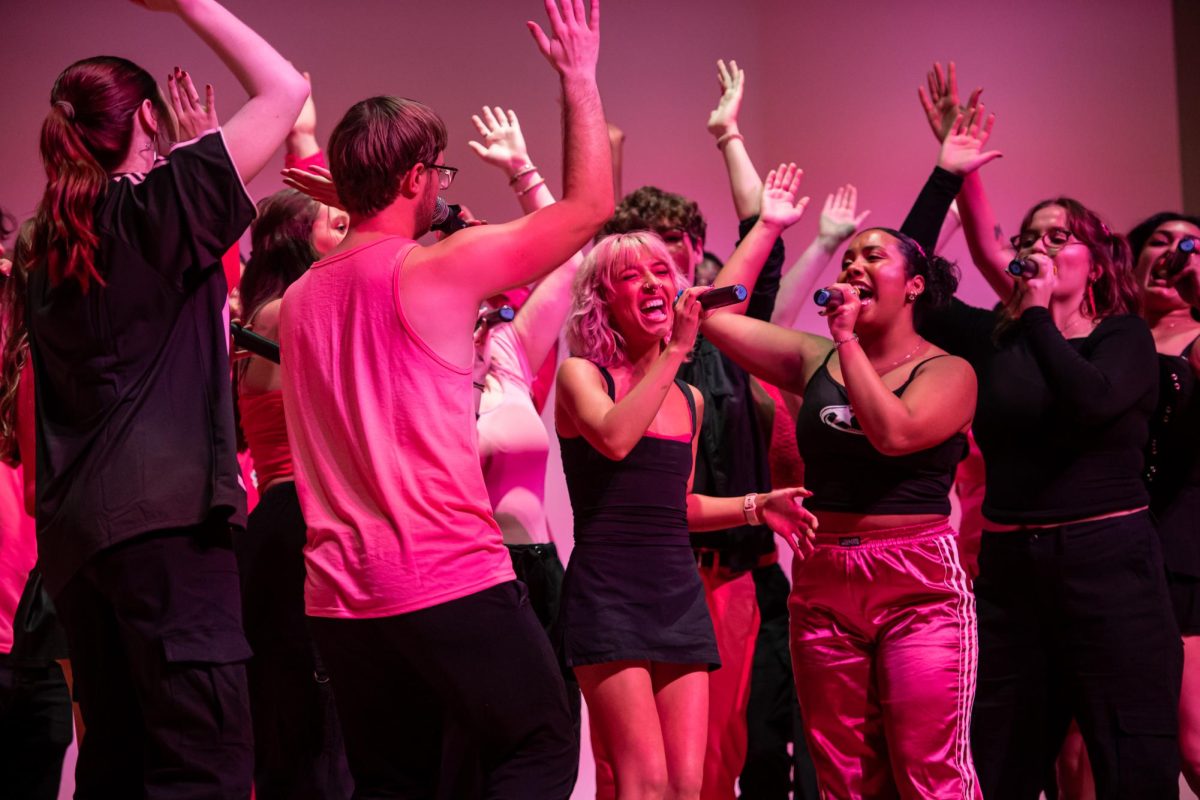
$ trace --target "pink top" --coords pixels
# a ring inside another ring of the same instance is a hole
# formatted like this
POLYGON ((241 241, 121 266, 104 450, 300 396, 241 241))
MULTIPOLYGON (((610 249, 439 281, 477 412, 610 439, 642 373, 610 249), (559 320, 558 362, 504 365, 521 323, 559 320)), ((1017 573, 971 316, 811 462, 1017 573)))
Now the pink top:
POLYGON ((545 488, 549 443, 547 431, 534 405, 531 386, 533 375, 513 326, 501 325, 490 333, 491 366, 486 380, 477 423, 481 463, 488 494, 507 544, 548 543, 551 539, 546 520, 545 488))
POLYGON ((29 574, 36 560, 36 534, 34 520, 26 511, 33 505, 34 441, 33 415, 34 411, 33 377, 31 361, 27 359, 18 379, 17 438, 23 464, 14 469, 0 462, 0 653, 10 653, 13 641, 13 622, 19 599, 29 574))
POLYGON ((514 579, 510 559, 490 510, 475 443, 474 404, 470 366, 458 367, 440 358, 407 324, 398 290, 400 270, 415 241, 389 236, 317 262, 285 292, 279 322, 284 401, 298 493, 308 528, 306 549, 306 611, 313 616, 343 618, 366 618, 396 615, 444 603, 514 579))

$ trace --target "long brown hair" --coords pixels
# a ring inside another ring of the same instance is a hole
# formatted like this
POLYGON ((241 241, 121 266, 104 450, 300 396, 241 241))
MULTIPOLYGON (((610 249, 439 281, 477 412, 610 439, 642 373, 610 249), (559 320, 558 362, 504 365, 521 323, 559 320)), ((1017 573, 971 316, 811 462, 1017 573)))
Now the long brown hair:
MULTIPOLYGON (((1095 280, 1089 280, 1090 291, 1085 294, 1080 310, 1086 317, 1101 319, 1120 314, 1139 314, 1141 310, 1141 293, 1133 275, 1131 249, 1126 239, 1109 228, 1096 213, 1075 199, 1061 196, 1040 202, 1031 208, 1023 218, 1020 231, 1028 229, 1036 212, 1050 206, 1060 206, 1066 213, 1066 227, 1089 249, 1094 266, 1100 271, 1095 280)), ((1014 324, 1017 295, 1015 291, 1006 303, 996 331, 999 336, 1006 333, 1014 324)))
MULTIPOLYGON (((29 357, 28 334, 25 311, 29 244, 33 225, 31 219, 21 225, 13 250, 11 273, 6 277, 0 276, 0 461, 15 467, 20 463, 17 435, 18 386, 22 369, 29 357)), ((0 225, 8 229, 8 219, 2 219, 0 225)))
POLYGON ((110 174, 125 161, 133 137, 134 117, 144 100, 152 101, 159 124, 173 128, 173 119, 153 78, 144 69, 125 59, 105 55, 76 62, 59 74, 50 94, 51 109, 41 127, 40 150, 48 182, 35 215, 30 256, 30 269, 47 268, 52 285, 68 278, 77 281, 85 292, 93 281, 104 283, 95 263, 95 252, 99 242, 94 219, 96 202, 106 188, 110 174))

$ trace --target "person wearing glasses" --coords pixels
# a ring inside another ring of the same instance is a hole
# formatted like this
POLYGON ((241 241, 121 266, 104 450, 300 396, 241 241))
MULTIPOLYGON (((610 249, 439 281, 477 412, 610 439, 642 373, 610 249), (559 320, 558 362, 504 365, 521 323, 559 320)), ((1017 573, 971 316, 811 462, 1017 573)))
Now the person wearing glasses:
POLYGON ((352 105, 335 128, 326 149, 334 182, 352 223, 343 242, 287 289, 280 313, 283 395, 298 492, 307 527, 305 602, 310 628, 331 677, 356 794, 364 796, 431 796, 438 791, 444 732, 461 732, 478 746, 486 796, 500 798, 566 798, 574 782, 578 757, 562 675, 523 585, 516 581, 480 468, 472 386, 473 336, 481 301, 502 291, 531 282, 566 261, 592 237, 612 211, 612 174, 607 130, 595 77, 599 43, 599 1, 593 0, 589 15, 579 3, 546 3, 552 34, 529 24, 539 49, 560 76, 565 108, 565 191, 562 200, 507 224, 472 226, 427 247, 416 243, 431 227, 439 192, 449 189, 457 170, 443 163, 447 129, 431 108, 413 100, 377 96, 352 105))
POLYGON ((979 624, 978 688, 972 724, 972 748, 984 798, 1036 798, 1059 753, 1070 723, 1075 719, 1088 748, 1098 798, 1176 797, 1179 768, 1177 733, 1182 651, 1168 596, 1160 546, 1149 511, 1150 496, 1142 479, 1143 455, 1158 392, 1154 338, 1137 312, 1141 303, 1126 241, 1083 204, 1063 196, 1040 202, 1024 214, 1018 235, 1003 240, 990 211, 977 170, 993 121, 975 94, 964 112, 948 83, 932 80, 923 101, 932 128, 942 141, 942 160, 923 189, 905 225, 919 239, 932 240, 956 194, 973 260, 1003 301, 999 312, 973 308, 958 301, 925 319, 918 328, 930 341, 970 361, 980 378, 975 433, 986 464, 985 523, 975 587, 979 624), (964 113, 979 122, 964 134, 957 125, 964 113), (1020 276, 1006 271, 1015 255, 1020 276))

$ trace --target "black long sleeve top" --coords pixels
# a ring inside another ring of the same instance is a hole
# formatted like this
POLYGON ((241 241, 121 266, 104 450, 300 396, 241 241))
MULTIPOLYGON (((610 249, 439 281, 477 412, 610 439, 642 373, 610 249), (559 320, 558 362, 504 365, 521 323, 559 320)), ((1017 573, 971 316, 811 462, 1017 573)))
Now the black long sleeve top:
MULTIPOLYGON (((982 511, 987 519, 1004 524, 1041 524, 1061 522, 1145 506, 1149 499, 1141 476, 1150 420, 1158 396, 1155 345, 1146 323, 1135 315, 1119 314, 1104 319, 1088 337, 1064 339, 1046 308, 1028 308, 1009 329, 997 335, 998 312, 970 307, 955 298, 949 307, 923 314, 918 331, 936 345, 969 361, 977 372, 979 393, 974 429, 986 466, 986 492, 982 511)), ((902 228, 931 253, 944 215, 962 183, 960 178, 936 168, 902 228)))

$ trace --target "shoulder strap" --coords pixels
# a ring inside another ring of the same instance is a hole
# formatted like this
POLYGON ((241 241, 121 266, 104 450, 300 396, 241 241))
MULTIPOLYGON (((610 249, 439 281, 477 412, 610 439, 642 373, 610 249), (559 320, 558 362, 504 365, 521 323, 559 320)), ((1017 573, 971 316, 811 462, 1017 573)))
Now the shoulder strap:
POLYGON ((615 383, 609 371, 603 366, 596 364, 606 383, 608 396, 615 402, 615 383))
POLYGON ((1180 355, 1185 359, 1190 358, 1191 352, 1195 348, 1198 341, 1200 341, 1200 335, 1189 342, 1180 355))
POLYGON ((952 356, 948 353, 943 353, 923 360, 914 365, 908 377, 902 385, 895 390, 896 393, 902 393, 908 386, 912 382, 920 368, 931 361, 941 358, 952 356))
POLYGON ((684 395, 688 405, 691 421, 691 430, 693 439, 697 429, 697 415, 694 395, 689 385, 681 379, 677 378, 674 381, 684 395))

